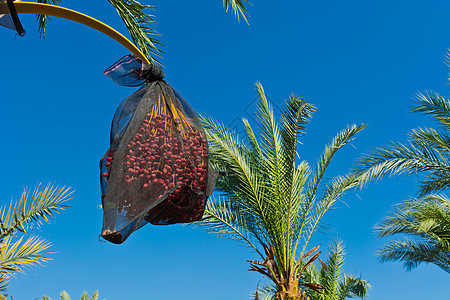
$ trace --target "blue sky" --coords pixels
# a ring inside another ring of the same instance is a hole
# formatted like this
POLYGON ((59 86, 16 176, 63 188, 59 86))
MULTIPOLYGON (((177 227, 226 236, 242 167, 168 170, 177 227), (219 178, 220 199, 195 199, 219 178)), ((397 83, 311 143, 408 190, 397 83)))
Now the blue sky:
MULTIPOLYGON (((108 147, 110 123, 117 105, 136 89, 117 86, 103 74, 104 70, 128 52, 120 45, 99 33, 76 23, 55 18, 48 28, 46 40, 39 38, 34 15, 20 15, 28 34, 23 38, 15 38, 14 32, 0 27, 2 66, 0 74, 2 143, 0 149, 3 173, 0 188, 1 204, 18 198, 26 185, 32 187, 39 182, 52 182, 73 187, 76 192, 70 208, 36 233, 53 242, 53 261, 12 279, 10 289, 15 299, 34 299, 46 294, 55 299, 64 288, 77 300, 83 291, 99 290, 101 297, 111 300, 126 299, 212 299, 223 300, 246 299, 261 278, 258 274, 249 272, 246 260, 257 258, 250 249, 189 226, 146 226, 136 232, 121 246, 98 241, 102 223, 98 161, 108 147)), ((255 1, 250 9, 250 27, 226 14, 220 0, 200 2, 160 0, 148 3, 156 5, 157 30, 163 35, 166 80, 176 88, 198 112, 209 114, 225 124, 236 125, 235 118, 250 117, 256 94, 253 83, 260 81, 276 107, 292 93, 305 98, 318 107, 300 147, 300 157, 313 163, 338 131, 350 123, 365 123, 370 126, 359 134, 354 142, 336 155, 327 177, 347 172, 360 155, 391 140, 405 141, 406 134, 413 128, 430 124, 425 117, 408 112, 415 92, 433 90, 447 95, 447 68, 443 62, 450 39, 448 35, 450 1, 371 1, 357 0, 335 1, 255 1)), ((333 238, 341 238, 347 246, 346 271, 362 276, 373 286, 368 299, 444 299, 450 292, 447 274, 434 266, 421 266, 411 272, 405 272, 401 263, 378 263, 375 252, 385 241, 375 237, 373 227, 394 205, 415 195, 416 177, 386 179, 363 190, 348 193, 339 205, 324 218, 333 230, 318 233, 312 244, 321 243, 324 251, 333 238)), ((64 6, 92 15, 124 33, 124 26, 107 1, 68 1, 64 6)))

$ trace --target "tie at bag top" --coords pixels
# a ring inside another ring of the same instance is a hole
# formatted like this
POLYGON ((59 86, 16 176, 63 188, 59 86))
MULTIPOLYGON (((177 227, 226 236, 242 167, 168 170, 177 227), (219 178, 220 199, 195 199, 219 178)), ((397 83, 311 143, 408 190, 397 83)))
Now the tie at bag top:
POLYGON ((126 86, 143 87, 122 102, 116 110, 111 127, 110 146, 100 161, 100 176, 102 192, 102 203, 104 212, 102 237, 111 242, 120 244, 134 231, 146 224, 163 225, 179 223, 187 223, 200 220, 203 214, 207 199, 212 193, 218 173, 210 167, 208 147, 206 136, 197 115, 184 98, 165 81, 161 67, 143 63, 141 59, 129 54, 104 71, 106 75, 119 85, 126 86))

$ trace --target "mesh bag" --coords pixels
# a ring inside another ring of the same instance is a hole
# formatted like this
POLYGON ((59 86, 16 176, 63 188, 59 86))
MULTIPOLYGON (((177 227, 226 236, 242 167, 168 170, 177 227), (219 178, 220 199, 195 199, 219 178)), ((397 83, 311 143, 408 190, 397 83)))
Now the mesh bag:
POLYGON ((110 147, 101 159, 100 163, 101 175, 102 203, 104 211, 102 237, 113 243, 122 243, 131 233, 149 222, 156 225, 162 225, 191 222, 201 219, 208 196, 212 193, 217 177, 217 172, 210 167, 208 160, 208 147, 205 134, 196 114, 185 100, 167 83, 163 80, 164 74, 159 66, 143 64, 139 58, 130 55, 124 57, 104 72, 106 75, 120 85, 133 86, 146 85, 122 102, 117 109, 112 122, 110 147))
POLYGON ((14 5, 13 0, 0 0, 0 25, 16 31, 19 36, 23 36, 25 35, 25 31, 21 24, 16 10, 14 5))

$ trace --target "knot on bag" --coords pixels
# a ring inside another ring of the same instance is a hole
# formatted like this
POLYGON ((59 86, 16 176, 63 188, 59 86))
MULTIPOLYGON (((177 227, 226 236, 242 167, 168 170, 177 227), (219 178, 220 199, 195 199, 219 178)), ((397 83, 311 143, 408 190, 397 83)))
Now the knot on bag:
POLYGON ((164 79, 165 75, 160 66, 156 65, 152 65, 142 64, 141 78, 145 80, 146 80, 146 82, 160 81, 164 79))
POLYGON ((110 67, 104 71, 105 75, 119 85, 123 86, 127 86, 134 87, 143 85, 143 84, 155 81, 161 81, 165 76, 160 66, 151 64, 147 64, 143 63, 142 59, 131 54, 122 58, 110 67))

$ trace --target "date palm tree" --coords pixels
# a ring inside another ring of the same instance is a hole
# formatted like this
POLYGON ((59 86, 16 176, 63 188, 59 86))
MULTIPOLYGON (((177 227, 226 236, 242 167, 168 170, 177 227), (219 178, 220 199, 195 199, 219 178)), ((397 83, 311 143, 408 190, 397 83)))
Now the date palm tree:
POLYGON ((11 203, 0 208, 0 299, 7 299, 3 293, 7 290, 9 277, 15 273, 23 273, 27 269, 35 265, 40 265, 49 260, 46 250, 50 247, 51 243, 36 236, 31 235, 33 228, 38 227, 44 222, 49 222, 52 217, 59 213, 67 207, 64 202, 72 198, 72 193, 69 188, 48 185, 45 187, 37 186, 30 195, 29 189, 25 189, 19 201, 11 203), (25 241, 24 236, 29 236, 25 241))
MULTIPOLYGON (((136 0, 107 0, 116 10, 126 26, 130 34, 133 41, 143 53, 150 61, 152 63, 157 63, 160 56, 163 52, 161 49, 162 44, 159 40, 159 35, 153 27, 156 23, 154 16, 147 13, 150 10, 154 9, 155 6, 143 4, 136 0)), ((247 22, 248 13, 247 12, 246 5, 251 3, 247 0, 223 0, 223 5, 225 6, 227 14, 229 12, 234 15, 239 20, 240 16, 247 22)), ((50 18, 49 16, 43 15, 38 15, 37 18, 39 25, 39 31, 43 37, 45 35, 46 25, 50 18)), ((38 3, 58 5, 62 3, 62 0, 37 0, 38 3)))
MULTIPOLYGON (((258 131, 254 131, 247 119, 243 119, 245 132, 242 137, 210 118, 204 117, 202 121, 210 146, 210 160, 215 168, 225 173, 217 182, 216 188, 221 195, 208 203, 202 220, 197 224, 205 229, 244 243, 255 252, 260 261, 249 260, 250 270, 259 272, 270 280, 275 287, 275 298, 283 300, 288 299, 307 299, 306 294, 302 291, 300 279, 302 273, 319 255, 318 246, 310 250, 309 242, 316 231, 324 214, 341 198, 346 191, 360 184, 360 178, 355 175, 338 176, 324 182, 324 175, 335 153, 353 139, 354 135, 363 129, 366 125, 351 125, 340 132, 325 149, 315 165, 311 167, 307 162, 296 158, 299 137, 304 135, 305 127, 312 115, 314 107, 303 99, 293 95, 286 100, 279 122, 275 117, 272 108, 268 102, 261 84, 257 83, 256 87, 259 99, 257 106, 257 121, 258 131)), ((313 283, 307 283, 302 286, 319 290, 323 287, 313 283)))
POLYGON ((410 270, 422 263, 431 263, 436 265, 448 273, 450 273, 450 201, 445 195, 429 195, 424 197, 408 201, 399 205, 397 209, 392 212, 379 223, 376 227, 379 237, 396 236, 400 235, 405 237, 403 239, 390 241, 379 250, 379 257, 382 262, 389 261, 400 261, 404 262, 405 269, 410 270))

